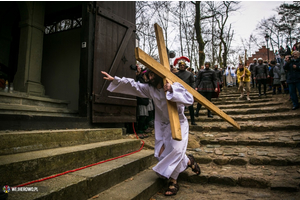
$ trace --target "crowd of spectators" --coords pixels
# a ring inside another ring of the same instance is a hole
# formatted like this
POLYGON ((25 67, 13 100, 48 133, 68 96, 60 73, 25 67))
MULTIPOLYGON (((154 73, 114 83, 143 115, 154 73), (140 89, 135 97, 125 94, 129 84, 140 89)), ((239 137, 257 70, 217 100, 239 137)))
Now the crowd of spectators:
POLYGON ((297 47, 297 42, 294 46, 291 52, 288 47, 285 51, 281 46, 278 52, 279 57, 276 54, 276 59, 272 60, 268 63, 269 62, 263 62, 261 58, 258 59, 258 63, 254 58, 254 62, 249 65, 249 70, 253 79, 251 80, 253 87, 258 87, 259 96, 262 96, 261 90, 261 86, 263 83, 264 89, 263 94, 266 95, 266 85, 268 84, 269 87, 268 90, 273 90, 273 95, 280 94, 289 94, 293 105, 292 109, 294 110, 299 108, 298 96, 297 91, 300 93, 300 53, 298 50, 294 50, 300 47, 297 47))
MULTIPOLYGON (((297 90, 300 94, 300 53, 298 50, 300 46, 300 43, 296 43, 290 53, 289 48, 280 48, 279 51, 275 52, 276 58, 268 63, 261 58, 254 58, 252 63, 247 67, 243 63, 239 63, 238 67, 229 66, 224 69, 218 68, 218 64, 211 68, 209 61, 203 66, 201 66, 199 71, 195 71, 184 63, 180 62, 178 67, 171 65, 170 70, 184 81, 203 95, 211 102, 211 98, 217 98, 219 94, 222 90, 222 86, 233 87, 237 86, 241 94, 239 99, 243 99, 245 93, 247 101, 251 100, 249 96, 251 86, 253 88, 257 88, 259 97, 263 95, 267 96, 267 85, 269 86, 268 91, 273 90, 273 95, 280 94, 289 94, 291 100, 293 104, 292 109, 294 110, 299 108, 297 90)), ((140 138, 147 137, 147 134, 153 130, 154 108, 152 100, 148 99, 138 98, 137 101, 138 105, 137 110, 137 121, 136 128, 140 138)), ((136 80, 146 84, 148 81, 145 75, 146 69, 142 69, 137 64, 136 80)), ((194 117, 198 117, 201 104, 198 104, 195 112, 192 106, 188 108, 191 118, 191 125, 196 125, 194 117)), ((208 111, 207 117, 213 117, 209 110, 208 111)))

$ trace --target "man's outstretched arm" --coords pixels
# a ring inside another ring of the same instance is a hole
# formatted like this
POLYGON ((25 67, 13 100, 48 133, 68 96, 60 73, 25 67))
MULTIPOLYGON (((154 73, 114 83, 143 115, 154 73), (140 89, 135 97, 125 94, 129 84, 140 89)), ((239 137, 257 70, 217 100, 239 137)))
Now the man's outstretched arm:
POLYGON ((103 79, 104 79, 111 82, 107 89, 108 91, 116 93, 124 94, 141 97, 142 98, 151 98, 150 96, 149 89, 149 85, 138 82, 137 83, 134 79, 128 78, 124 78, 126 77, 121 78, 117 77, 118 76, 113 77, 106 72, 102 71, 100 72, 104 75, 103 79))
POLYGON ((102 74, 106 76, 102 78, 106 79, 104 80, 113 81, 114 79, 114 77, 110 76, 107 72, 101 71, 102 74))

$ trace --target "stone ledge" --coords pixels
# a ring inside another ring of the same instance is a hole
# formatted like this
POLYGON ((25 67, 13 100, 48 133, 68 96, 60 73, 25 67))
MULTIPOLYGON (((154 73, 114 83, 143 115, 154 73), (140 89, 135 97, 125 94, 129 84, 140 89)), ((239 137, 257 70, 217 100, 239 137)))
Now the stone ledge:
MULTIPOLYGON (((95 166, 61 176, 41 182, 32 184, 29 186, 33 187, 44 188, 43 192, 10 193, 8 200, 49 199, 61 200, 72 199, 86 199, 90 198, 99 193, 133 176, 137 173, 146 169, 155 163, 153 155, 153 151, 148 151, 144 150, 132 155, 95 166), (123 173, 126 171, 127 173, 123 173)), ((157 187, 161 187, 158 184, 157 187)))
POLYGON ((118 156, 138 150, 140 147, 140 140, 121 139, 121 140, 108 141, 74 146, 57 148, 52 149, 35 151, 10 155, 0 156, 0 171, 6 172, 1 177, 1 181, 0 185, 14 185, 47 176, 94 163, 110 158, 118 156))
POLYGON ((79 129, 57 130, 29 131, 0 131, 1 142, 0 149, 0 154, 3 155, 18 153, 22 153, 30 151, 70 146, 97 142, 101 142, 114 139, 121 139, 123 133, 122 129, 118 128, 108 128, 104 129, 79 129))

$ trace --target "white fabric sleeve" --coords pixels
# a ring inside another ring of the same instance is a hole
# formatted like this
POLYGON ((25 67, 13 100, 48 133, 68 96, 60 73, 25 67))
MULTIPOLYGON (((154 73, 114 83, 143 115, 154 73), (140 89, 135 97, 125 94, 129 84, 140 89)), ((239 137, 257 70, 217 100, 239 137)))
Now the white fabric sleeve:
POLYGON ((185 106, 189 106, 193 104, 194 102, 194 100, 193 95, 188 92, 180 83, 176 82, 172 85, 173 92, 169 92, 169 90, 166 95, 167 100, 169 100, 178 103, 184 104, 185 106))
POLYGON ((142 83, 138 82, 135 82, 135 80, 130 78, 124 78, 126 77, 120 78, 116 76, 115 76, 113 81, 110 84, 107 89, 107 90, 111 92, 124 94, 129 95, 137 96, 143 98, 151 98, 150 96, 149 89, 149 85, 147 84, 142 83))

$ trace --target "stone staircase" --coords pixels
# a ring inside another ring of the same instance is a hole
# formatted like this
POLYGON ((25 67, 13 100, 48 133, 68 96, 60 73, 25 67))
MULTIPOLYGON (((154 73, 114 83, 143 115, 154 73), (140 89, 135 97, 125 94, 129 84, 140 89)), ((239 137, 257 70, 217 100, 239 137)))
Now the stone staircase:
MULTIPOLYGON (((0 132, 1 143, 0 148, 0 171, 1 175, 0 186, 8 185, 11 187, 24 183, 46 177, 62 173, 66 171, 82 167, 108 159, 116 157, 139 150, 141 146, 141 141, 124 136, 122 129, 86 129, 39 131, 6 131, 0 132)), ((8 193, 8 200, 21 200, 42 199, 65 200, 69 199, 76 200, 93 198, 108 199, 116 199, 115 196, 118 195, 124 199, 148 199, 160 189, 164 182, 157 178, 156 174, 150 169, 156 162, 153 154, 153 150, 146 150, 144 149, 131 155, 97 165, 92 166, 75 172, 69 173, 50 179, 30 184, 25 187, 37 187, 39 192, 14 192, 12 191, 8 193), (122 187, 123 193, 119 192, 122 187), (115 184, 120 184, 115 188, 115 184)))
POLYGON ((68 109, 68 105, 70 102, 62 100, 53 99, 46 97, 41 97, 29 95, 30 94, 20 92, 8 93, 0 91, 0 115, 19 115, 40 116, 63 117, 74 117, 78 113, 77 111, 68 109))
MULTIPOLYGON (((180 191, 173 199, 290 199, 300 199, 300 194, 299 190, 300 176, 300 110, 291 110, 292 105, 289 99, 289 95, 272 95, 269 91, 267 96, 258 97, 258 92, 254 89, 250 94, 251 102, 244 99, 237 99, 241 95, 237 93, 236 88, 226 88, 220 95, 219 99, 213 99, 213 103, 216 105, 240 124, 241 130, 236 129, 216 115, 212 118, 208 118, 206 109, 202 107, 199 116, 196 120, 197 126, 190 126, 190 136, 200 145, 188 148, 187 154, 193 154, 200 165, 202 172, 200 176, 197 176, 189 169, 180 175, 179 179, 180 191)), ((163 194, 165 188, 151 198, 153 199, 168 199, 163 194)), ((154 146, 150 139, 147 142, 148 146, 154 146)), ((189 118, 188 110, 185 115, 189 118)))
MULTIPOLYGON (((250 97, 253 101, 239 100, 236 91, 231 88, 222 92, 219 99, 214 99, 214 103, 241 125, 241 130, 237 130, 217 116, 212 119, 206 117, 207 110, 202 108, 200 115, 196 120, 197 126, 190 126, 190 137, 197 146, 189 145, 187 152, 193 154, 200 165, 202 172, 198 177, 189 169, 179 176, 180 192, 173 199, 290 199, 297 199, 300 195, 299 191, 300 173, 300 110, 293 111, 287 95, 277 95, 273 96, 269 93, 266 97, 256 98, 258 92, 252 91, 250 97)), ((1 185, 15 186, 19 184, 60 173, 138 150, 142 144, 139 140, 122 134, 122 129, 76 129, 72 130, 63 130, 16 132, 5 131, 0 133, 1 142, 0 149, 1 154, 0 161, 1 185)), ((40 192, 10 192, 7 200, 54 199, 92 199, 168 199, 163 194, 167 182, 157 178, 156 174, 151 169, 156 162, 153 155, 154 135, 150 133, 150 137, 145 139, 146 147, 140 152, 115 160, 67 174, 51 179, 29 185, 31 187, 38 187, 40 192)))

